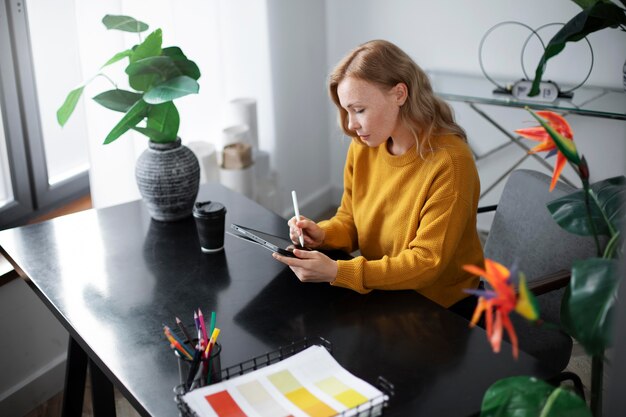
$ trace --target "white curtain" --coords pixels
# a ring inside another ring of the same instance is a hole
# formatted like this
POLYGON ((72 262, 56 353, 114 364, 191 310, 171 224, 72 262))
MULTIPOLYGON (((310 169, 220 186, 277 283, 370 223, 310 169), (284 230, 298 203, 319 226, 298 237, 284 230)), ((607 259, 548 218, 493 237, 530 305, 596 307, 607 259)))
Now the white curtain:
MULTIPOLYGON (((238 97, 251 97, 256 98, 259 123, 259 142, 264 149, 272 150, 273 124, 266 2, 255 0, 124 0, 100 2, 74 0, 76 29, 82 79, 87 79, 98 73, 100 66, 116 53, 138 43, 138 35, 106 30, 101 22, 103 15, 110 14, 129 15, 150 25, 149 31, 142 34, 143 38, 154 29, 161 28, 163 32, 163 46, 177 46, 200 67, 200 94, 188 96, 176 101, 181 119, 179 134, 184 143, 203 141, 218 144, 221 130, 225 125, 225 107, 227 102, 238 97)), ((104 138, 122 115, 101 107, 89 98, 111 88, 111 83, 103 77, 98 77, 86 88, 84 97, 79 106, 84 106, 86 133, 89 142, 90 182, 93 205, 100 208, 140 198, 134 178, 135 161, 147 145, 147 138, 131 131, 111 144, 102 145, 104 138)), ((124 61, 110 66, 106 72, 121 89, 125 87, 124 61)), ((67 92, 80 83, 80 79, 67 80, 67 92)))

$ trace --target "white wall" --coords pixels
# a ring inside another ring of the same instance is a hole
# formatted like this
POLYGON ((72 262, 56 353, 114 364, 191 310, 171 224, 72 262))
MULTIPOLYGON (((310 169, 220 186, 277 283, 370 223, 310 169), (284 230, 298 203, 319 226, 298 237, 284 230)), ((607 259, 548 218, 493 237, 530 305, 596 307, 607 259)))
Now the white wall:
POLYGON ((7 417, 23 415, 61 390, 64 376, 68 334, 57 320, 38 298, 25 282, 20 279, 9 282, 0 288, 0 368, 0 415, 7 417))
POLYGON ((281 186, 278 193, 281 200, 283 213, 292 211, 291 205, 290 190, 297 190, 300 204, 307 209, 309 213, 322 211, 329 206, 331 188, 329 154, 327 138, 328 120, 327 116, 326 79, 327 74, 325 8, 324 2, 305 0, 268 0, 268 24, 270 36, 274 123, 276 127, 273 157, 281 186))

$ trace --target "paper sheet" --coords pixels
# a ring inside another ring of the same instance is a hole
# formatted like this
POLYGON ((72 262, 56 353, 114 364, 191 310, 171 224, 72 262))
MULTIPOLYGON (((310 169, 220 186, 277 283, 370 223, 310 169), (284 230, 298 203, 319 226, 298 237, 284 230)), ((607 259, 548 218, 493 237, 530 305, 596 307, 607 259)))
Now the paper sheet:
POLYGON ((295 355, 277 363, 229 380, 194 390, 184 395, 182 399, 198 416, 235 417, 270 417, 303 416, 318 417, 333 416, 351 409, 346 415, 356 415, 357 411, 352 409, 371 400, 380 413, 382 409, 382 402, 387 399, 381 391, 368 383, 356 377, 340 366, 323 346, 312 346, 295 355))

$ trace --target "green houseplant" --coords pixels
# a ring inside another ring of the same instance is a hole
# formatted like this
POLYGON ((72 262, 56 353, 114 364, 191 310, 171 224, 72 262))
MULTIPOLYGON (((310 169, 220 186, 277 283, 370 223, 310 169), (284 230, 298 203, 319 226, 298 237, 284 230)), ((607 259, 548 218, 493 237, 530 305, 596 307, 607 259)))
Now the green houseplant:
MULTIPOLYGON (((622 176, 607 179, 591 184, 589 180, 589 168, 584 157, 579 154, 573 140, 573 132, 564 118, 550 111, 531 112, 541 126, 515 130, 521 136, 541 142, 532 152, 545 151, 557 157, 552 184, 557 181, 564 166, 569 162, 581 180, 582 186, 578 191, 548 203, 547 208, 559 226, 569 232, 593 239, 597 250, 596 257, 574 261, 571 272, 571 279, 564 294, 561 306, 561 318, 564 330, 581 344, 592 360, 591 412, 581 398, 564 388, 555 387, 531 377, 520 376, 503 379, 490 386, 483 399, 481 416, 511 415, 522 416, 591 416, 600 417, 602 413, 602 378, 606 347, 611 347, 612 317, 620 283, 618 258, 624 255, 624 240, 620 232, 626 217, 626 177, 622 176)), ((524 285, 523 271, 520 271, 520 292, 515 294, 508 268, 486 258, 485 269, 470 265, 466 266, 467 270, 483 277, 491 284, 491 292, 481 293, 473 320, 474 324, 482 313, 498 319, 493 326, 487 326, 488 338, 497 352, 504 327, 509 334, 515 353, 517 348, 515 332, 507 316, 514 311, 531 321, 540 323, 535 301, 524 285)))
POLYGON ((87 84, 100 75, 111 81, 113 88, 97 95, 92 99, 106 108, 124 114, 104 139, 104 144, 109 144, 131 129, 149 137, 149 147, 138 159, 135 172, 139 190, 153 218, 157 220, 170 221, 190 216, 199 186, 199 164, 193 152, 181 144, 178 134, 181 119, 173 100, 199 92, 200 70, 194 62, 188 59, 179 47, 162 47, 162 29, 156 29, 142 40, 141 34, 150 28, 147 24, 128 16, 107 15, 101 20, 107 29, 138 33, 139 43, 114 55, 103 64, 98 74, 70 92, 57 112, 57 121, 61 126, 65 125, 72 114, 87 84), (119 88, 102 70, 123 60, 128 60, 124 71, 131 90, 119 88))
MULTIPOLYGON (((536 96, 539 92, 539 85, 546 67, 548 60, 557 55, 565 48, 567 42, 576 42, 583 39, 588 35, 597 31, 608 28, 619 28, 623 31, 626 31, 626 9, 620 7, 610 0, 572 0, 582 8, 583 10, 567 22, 552 38, 549 42, 535 70, 535 75, 529 96, 536 96)), ((626 0, 620 0, 621 4, 626 7, 626 0)))

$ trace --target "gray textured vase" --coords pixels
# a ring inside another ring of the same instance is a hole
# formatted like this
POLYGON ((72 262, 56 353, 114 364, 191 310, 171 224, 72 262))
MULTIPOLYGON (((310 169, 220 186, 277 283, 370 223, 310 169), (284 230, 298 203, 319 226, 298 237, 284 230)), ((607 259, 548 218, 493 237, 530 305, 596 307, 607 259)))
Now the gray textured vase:
POLYGON ((190 216, 197 196, 200 178, 200 169, 198 161, 194 153, 188 148, 182 144, 178 137, 175 142, 165 143, 157 143, 150 141, 149 146, 140 156, 137 161, 135 172, 138 188, 152 218, 159 221, 175 221, 190 216))

